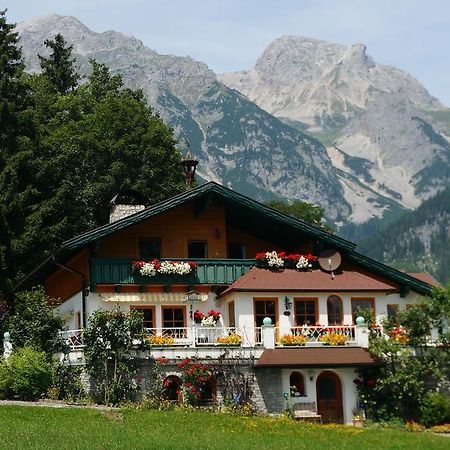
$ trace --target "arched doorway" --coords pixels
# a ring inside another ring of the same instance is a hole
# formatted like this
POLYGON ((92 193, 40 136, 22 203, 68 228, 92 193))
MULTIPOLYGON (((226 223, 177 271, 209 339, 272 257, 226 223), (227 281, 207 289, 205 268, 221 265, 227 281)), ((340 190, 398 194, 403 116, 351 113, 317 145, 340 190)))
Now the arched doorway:
POLYGON ((174 375, 170 375, 163 381, 164 395, 164 396, 167 400, 176 401, 178 400, 181 383, 181 382, 180 378, 174 375))
POLYGON ((342 385, 338 376, 333 371, 323 371, 318 377, 316 383, 317 403, 318 413, 322 415, 322 419, 324 423, 343 423, 342 385))

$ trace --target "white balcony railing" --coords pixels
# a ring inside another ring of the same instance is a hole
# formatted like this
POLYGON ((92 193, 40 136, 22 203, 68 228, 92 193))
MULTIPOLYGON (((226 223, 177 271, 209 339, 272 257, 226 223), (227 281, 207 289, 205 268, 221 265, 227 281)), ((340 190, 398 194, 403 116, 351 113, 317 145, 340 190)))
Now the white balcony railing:
POLYGON ((75 351, 81 349, 85 346, 83 336, 83 329, 78 329, 74 330, 68 330, 60 332, 60 336, 64 344, 69 347, 71 351, 75 351))
MULTIPOLYGON (((353 325, 346 325, 344 326, 307 326, 291 327, 289 333, 295 335, 302 335, 306 337, 308 342, 321 342, 322 336, 329 334, 335 334, 342 335, 346 337, 348 343, 352 343, 356 342, 356 336, 355 331, 356 327, 353 325)), ((280 339, 279 333, 277 333, 280 339)))
MULTIPOLYGON (((223 345, 223 339, 227 337, 235 334, 241 337, 241 343, 235 345, 242 345, 246 347, 264 346, 263 338, 262 327, 244 329, 240 329, 233 327, 200 327, 145 328, 147 343, 153 346, 165 346, 204 347, 208 346, 213 347, 223 345)), ((327 334, 337 334, 345 336, 349 344, 357 345, 356 327, 353 325, 346 326, 309 326, 293 327, 286 329, 274 328, 275 338, 277 344, 284 334, 302 335, 307 338, 306 343, 321 343, 321 337, 327 334)), ((75 330, 61 331, 61 338, 66 345, 73 351, 84 348, 83 332, 82 328, 75 330)))

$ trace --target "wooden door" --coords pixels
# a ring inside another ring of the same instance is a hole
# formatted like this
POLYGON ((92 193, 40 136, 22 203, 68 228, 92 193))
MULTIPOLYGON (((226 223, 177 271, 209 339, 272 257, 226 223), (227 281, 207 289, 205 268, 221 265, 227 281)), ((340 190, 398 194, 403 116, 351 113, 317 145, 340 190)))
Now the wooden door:
POLYGON ((317 401, 318 413, 322 415, 322 419, 324 423, 343 423, 342 385, 340 379, 334 372, 328 371, 323 371, 318 377, 316 383, 317 401))

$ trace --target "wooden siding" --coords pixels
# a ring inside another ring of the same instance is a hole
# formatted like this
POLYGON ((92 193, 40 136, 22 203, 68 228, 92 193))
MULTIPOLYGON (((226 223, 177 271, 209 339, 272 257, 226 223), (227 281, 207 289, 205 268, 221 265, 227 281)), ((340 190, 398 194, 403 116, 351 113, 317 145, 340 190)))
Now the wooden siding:
POLYGON ((302 244, 301 248, 289 249, 285 248, 281 248, 265 240, 259 238, 248 233, 233 226, 228 226, 227 231, 228 243, 237 243, 245 245, 247 258, 254 258, 257 253, 264 251, 270 251, 274 250, 279 251, 289 251, 301 253, 312 253, 313 243, 312 239, 309 240, 302 244))
POLYGON ((193 203, 170 210, 161 215, 146 220, 114 234, 101 242, 96 256, 100 258, 139 258, 138 244, 139 239, 160 237, 162 246, 161 251, 161 258, 188 258, 187 249, 189 240, 207 241, 208 253, 208 258, 227 258, 227 249, 225 219, 225 214, 223 209, 213 204, 208 206, 199 216, 194 215, 193 203))
MULTIPOLYGON (((74 295, 81 290, 81 285, 82 281, 80 276, 63 268, 57 268, 57 270, 46 279, 44 283, 45 291, 48 296, 54 298, 64 301, 74 295)), ((65 264, 64 265, 74 270, 83 274, 87 285, 89 285, 89 255, 86 249, 80 252, 65 264)))

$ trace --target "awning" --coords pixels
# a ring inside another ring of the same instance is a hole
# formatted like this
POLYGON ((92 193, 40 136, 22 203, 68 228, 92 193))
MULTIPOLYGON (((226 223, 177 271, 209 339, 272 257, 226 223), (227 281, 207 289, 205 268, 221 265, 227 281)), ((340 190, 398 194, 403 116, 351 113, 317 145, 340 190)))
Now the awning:
POLYGON ((379 365, 384 363, 372 357, 367 350, 359 347, 305 347, 303 348, 288 348, 266 349, 261 356, 256 364, 256 367, 348 367, 353 366, 357 367, 371 365, 379 365))
MULTIPOLYGON (((185 292, 169 293, 160 292, 158 293, 101 293, 100 296, 104 302, 115 302, 138 303, 176 303, 187 302, 187 296, 185 292)), ((208 295, 203 293, 200 297, 202 302, 208 300, 208 295)))

